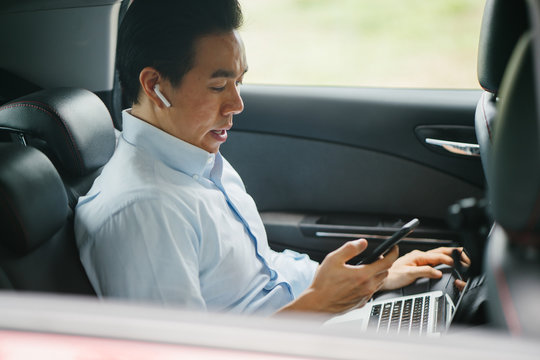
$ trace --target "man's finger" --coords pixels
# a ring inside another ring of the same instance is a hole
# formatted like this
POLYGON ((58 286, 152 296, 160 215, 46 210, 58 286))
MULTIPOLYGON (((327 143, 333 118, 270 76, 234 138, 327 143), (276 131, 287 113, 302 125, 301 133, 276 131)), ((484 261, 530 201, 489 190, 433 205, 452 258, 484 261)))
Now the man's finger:
POLYGON ((330 254, 333 260, 344 263, 363 252, 367 247, 367 240, 363 239, 357 239, 359 240, 350 241, 346 243, 336 250, 330 254))
POLYGON ((398 245, 394 245, 390 251, 382 258, 376 261, 369 265, 373 268, 373 269, 375 273, 379 273, 379 272, 384 270, 390 268, 399 255, 399 249, 398 245))
POLYGON ((458 279, 456 279, 454 283, 454 284, 456 287, 460 292, 463 291, 466 285, 466 282, 462 280, 458 279))
POLYGON ((463 247, 440 247, 427 251, 429 252, 425 252, 429 254, 432 253, 437 253, 444 254, 450 256, 452 256, 452 251, 457 250, 461 252, 461 261, 463 265, 467 266, 471 264, 471 261, 463 247))
POLYGON ((437 279, 441 278, 442 274, 442 272, 430 266, 418 266, 410 269, 411 276, 412 275, 413 275, 415 279, 422 277, 437 279))
POLYGON ((471 260, 470 259, 466 253, 466 252, 462 250, 461 255, 461 262, 465 265, 469 265, 471 264, 471 260))
POLYGON ((453 261, 452 257, 444 253, 438 252, 417 252, 418 255, 413 259, 415 265, 419 266, 428 265, 435 266, 440 264, 444 264, 449 266, 453 266, 453 261))
POLYGON ((391 263, 393 263, 399 256, 399 247, 398 245, 394 245, 392 249, 384 256, 384 260, 385 259, 391 263))
POLYGON ((429 253, 442 253, 451 256, 453 251, 456 250, 463 251, 463 247, 437 247, 439 248, 432 249, 426 252, 429 253))
POLYGON ((457 248, 453 247, 439 247, 426 251, 429 253, 435 253, 433 252, 448 254, 446 255, 451 255, 452 251, 457 248))

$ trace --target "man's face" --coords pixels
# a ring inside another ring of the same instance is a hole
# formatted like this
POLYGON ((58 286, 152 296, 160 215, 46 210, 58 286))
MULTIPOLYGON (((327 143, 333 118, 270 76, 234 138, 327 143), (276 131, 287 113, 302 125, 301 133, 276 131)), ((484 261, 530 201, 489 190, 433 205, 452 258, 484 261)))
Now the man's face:
POLYGON ((247 70, 247 66, 243 44, 239 34, 235 31, 224 34, 207 35, 196 40, 194 66, 190 71, 185 74, 181 82, 176 88, 172 88, 169 100, 173 106, 167 109, 166 119, 160 119, 161 129, 172 135, 189 143, 212 153, 218 152, 220 145, 227 140, 227 132, 233 125, 233 115, 239 114, 243 109, 243 103, 240 96, 239 87, 247 70))

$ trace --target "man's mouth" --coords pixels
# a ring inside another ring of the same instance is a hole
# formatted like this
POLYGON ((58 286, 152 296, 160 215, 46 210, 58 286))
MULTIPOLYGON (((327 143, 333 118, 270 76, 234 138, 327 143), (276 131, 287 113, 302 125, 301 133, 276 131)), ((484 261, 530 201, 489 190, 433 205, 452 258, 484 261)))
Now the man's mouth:
POLYGON ((221 129, 219 130, 211 130, 210 132, 216 140, 223 142, 226 141, 227 137, 227 130, 225 129, 221 129))

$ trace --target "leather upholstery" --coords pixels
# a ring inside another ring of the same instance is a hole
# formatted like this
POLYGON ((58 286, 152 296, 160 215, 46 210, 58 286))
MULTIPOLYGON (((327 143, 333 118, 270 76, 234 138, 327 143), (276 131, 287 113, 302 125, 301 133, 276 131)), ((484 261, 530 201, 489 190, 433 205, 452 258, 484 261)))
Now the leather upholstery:
POLYGON ((489 164, 492 144, 494 122, 496 111, 497 100, 495 95, 488 92, 484 92, 481 97, 476 107, 475 120, 475 132, 478 143, 480 146, 480 152, 484 174, 488 173, 489 164))
POLYGON ((9 148, 10 152, 0 151, 0 194, 3 199, 0 203, 0 230, 5 244, 13 251, 18 254, 23 254, 39 246, 47 239, 51 237, 60 229, 67 219, 68 211, 66 193, 60 177, 54 167, 44 154, 33 148, 26 148, 21 145, 13 148, 6 144, 0 144, 0 149, 9 148))
POLYGON ((494 126, 496 111, 496 104, 503 75, 514 48, 520 37, 529 26, 525 0, 487 0, 482 21, 478 55, 478 77, 480 85, 486 90, 477 105, 475 117, 475 130, 477 139, 480 146, 480 154, 485 175, 489 172, 489 168, 494 131, 494 126))
POLYGON ((538 113, 536 101, 532 54, 532 37, 530 33, 524 35, 518 44, 505 74, 501 88, 501 98, 496 119, 492 152, 488 181, 491 185, 489 191, 494 219, 508 231, 515 231, 536 232, 540 230, 540 147, 538 124, 538 113))
POLYGON ((0 127, 4 132, 8 131, 23 134, 28 145, 38 148, 49 157, 59 172, 68 192, 69 205, 73 209, 79 196, 86 194, 103 166, 109 159, 114 151, 116 139, 113 124, 108 110, 99 97, 87 90, 76 88, 56 88, 44 90, 27 95, 0 107, 0 127))
POLYGON ((540 337, 540 313, 532 311, 537 305, 540 294, 540 197, 540 137, 538 105, 536 94, 537 88, 533 55, 533 40, 532 33, 526 33, 519 41, 510 60, 500 87, 500 97, 494 127, 492 150, 487 178, 490 185, 488 193, 492 206, 492 212, 496 223, 488 239, 484 261, 488 293, 489 317, 491 326, 506 330, 515 336, 540 337))
POLYGON ((29 137, 29 143, 34 138, 39 139, 46 144, 44 150, 57 167, 62 176, 74 177, 83 176, 94 171, 102 166, 108 161, 114 150, 115 138, 113 123, 107 108, 99 98, 91 92, 83 89, 71 88, 58 88, 39 91, 23 97, 0 107, 0 128, 22 133, 29 137))
POLYGON ((532 252, 530 247, 517 246, 506 231, 499 226, 495 226, 491 233, 486 252, 486 281, 488 296, 489 322, 491 327, 505 330, 515 336, 525 336, 531 338, 540 338, 540 312, 536 311, 540 294, 539 280, 540 276, 540 255, 537 250, 532 252))
POLYGON ((487 91, 493 93, 497 93, 508 61, 518 40, 528 27, 528 21, 525 0, 487 0, 485 6, 481 29, 478 57, 478 78, 481 86, 487 91))
POLYGON ((60 293, 95 294, 80 261, 73 230, 73 210, 79 195, 86 193, 103 166, 110 158, 114 150, 116 141, 114 128, 108 110, 99 98, 88 90, 74 88, 60 88, 39 91, 25 96, 0 107, 0 129, 4 133, 22 134, 29 147, 16 144, 0 144, 0 272, 6 275, 0 279, 0 288, 60 293))
POLYGON ((74 238, 72 212, 68 205, 66 192, 59 175, 49 159, 37 149, 17 144, 0 144, 0 275, 0 288, 35 291, 76 293, 81 294, 95 294, 80 262, 74 238))
POLYGON ((501 100, 495 126, 491 170, 488 176, 491 186, 489 193, 494 217, 497 223, 490 235, 486 250, 486 277, 489 302, 489 316, 491 325, 506 330, 515 336, 525 336, 538 338, 540 334, 540 313, 531 310, 537 306, 540 289, 539 283, 540 275, 540 192, 540 139, 538 125, 538 111, 533 64, 532 37, 528 34, 521 39, 511 60, 501 86, 501 100))

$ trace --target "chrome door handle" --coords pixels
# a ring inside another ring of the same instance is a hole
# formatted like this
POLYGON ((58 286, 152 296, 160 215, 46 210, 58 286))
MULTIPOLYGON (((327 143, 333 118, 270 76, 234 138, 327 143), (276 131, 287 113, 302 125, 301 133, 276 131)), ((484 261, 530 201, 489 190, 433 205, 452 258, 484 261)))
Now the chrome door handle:
POLYGON ((425 141, 428 144, 441 147, 447 151, 454 154, 469 156, 476 156, 476 157, 480 156, 480 152, 479 145, 477 144, 459 142, 443 140, 436 139, 430 138, 426 138, 425 141))

